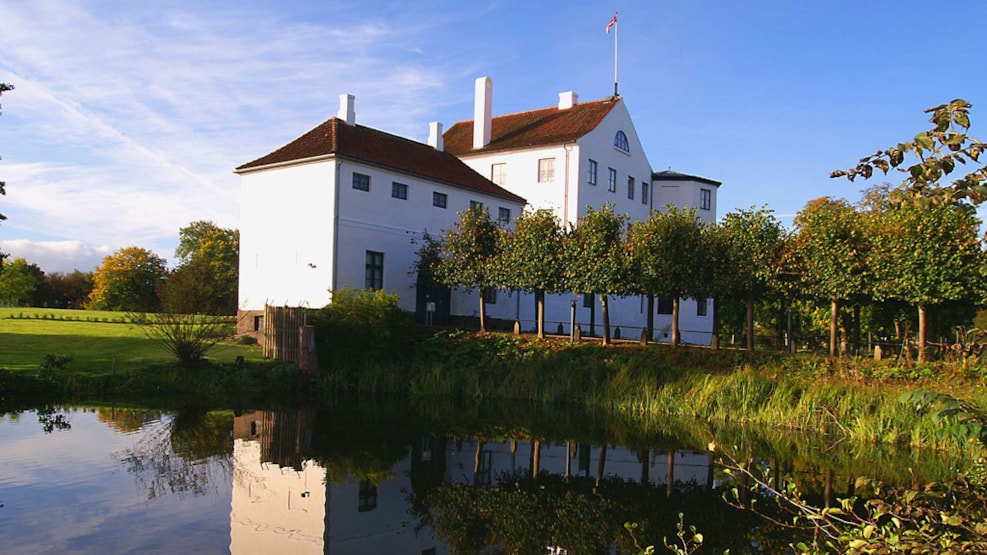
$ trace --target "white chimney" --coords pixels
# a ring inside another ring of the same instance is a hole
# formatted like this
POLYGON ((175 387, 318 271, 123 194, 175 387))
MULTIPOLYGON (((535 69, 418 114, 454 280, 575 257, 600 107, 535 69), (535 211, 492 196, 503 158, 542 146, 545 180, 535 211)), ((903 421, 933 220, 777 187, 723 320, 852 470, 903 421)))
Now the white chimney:
POLYGON ((578 94, 573 91, 569 91, 565 92, 559 93, 559 99, 558 110, 565 110, 571 108, 577 104, 578 100, 578 94))
POLYGON ((345 93, 340 95, 339 111, 337 117, 345 121, 346 125, 355 125, 355 95, 345 93))
POLYGON ((439 151, 443 151, 444 147, 442 131, 443 127, 442 123, 438 122, 430 122, 429 126, 428 145, 439 151))
POLYGON ((492 114, 492 81, 490 77, 481 77, 476 79, 475 84, 474 113, 474 121, 473 148, 478 149, 482 148, 489 144, 491 140, 492 114))

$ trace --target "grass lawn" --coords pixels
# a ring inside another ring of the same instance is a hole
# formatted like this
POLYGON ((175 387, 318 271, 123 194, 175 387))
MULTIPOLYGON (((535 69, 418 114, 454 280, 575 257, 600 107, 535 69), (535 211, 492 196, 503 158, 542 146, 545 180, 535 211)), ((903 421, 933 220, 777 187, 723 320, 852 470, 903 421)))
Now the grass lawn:
MULTIPOLYGON (((70 372, 94 376, 128 371, 150 364, 174 362, 174 357, 155 341, 148 339, 138 327, 127 322, 127 313, 98 311, 24 308, 0 308, 0 369, 31 372, 40 370, 47 354, 69 356, 73 358, 64 368, 70 372)), ((260 346, 241 346, 233 343, 220 343, 209 352, 208 357, 214 361, 233 362, 238 355, 249 361, 262 361, 260 346)))

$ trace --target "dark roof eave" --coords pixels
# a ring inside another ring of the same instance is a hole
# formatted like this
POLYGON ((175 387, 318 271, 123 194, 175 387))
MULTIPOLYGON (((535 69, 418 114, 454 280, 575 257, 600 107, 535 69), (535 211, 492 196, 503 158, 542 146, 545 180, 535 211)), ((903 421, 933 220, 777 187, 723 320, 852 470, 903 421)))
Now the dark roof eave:
POLYGON ((718 188, 723 183, 712 179, 693 175, 677 173, 678 172, 669 173, 664 171, 662 172, 654 172, 652 175, 652 181, 695 181, 713 186, 718 188))

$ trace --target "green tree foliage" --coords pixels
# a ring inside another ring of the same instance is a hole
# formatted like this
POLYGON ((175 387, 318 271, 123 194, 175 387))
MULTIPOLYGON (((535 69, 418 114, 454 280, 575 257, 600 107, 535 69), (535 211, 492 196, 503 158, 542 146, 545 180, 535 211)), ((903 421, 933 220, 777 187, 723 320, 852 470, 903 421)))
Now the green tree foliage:
POLYGON ((31 304, 32 297, 39 286, 40 281, 31 267, 38 268, 33 265, 29 265, 24 258, 16 258, 11 262, 4 265, 0 271, 0 303, 10 306, 27 306, 31 304))
POLYGON ((750 351, 754 351, 754 306, 756 301, 768 292, 778 276, 784 238, 783 229, 771 210, 766 207, 758 209, 752 208, 728 213, 721 222, 731 271, 727 284, 734 295, 746 300, 746 348, 750 351))
POLYGON ((869 282, 868 261, 870 245, 862 215, 846 201, 824 197, 809 202, 795 217, 796 235, 794 241, 801 277, 801 283, 807 293, 818 299, 829 301, 831 306, 829 352, 830 356, 836 356, 838 352, 837 338, 839 309, 843 303, 862 300, 868 293, 869 282))
POLYGON ((711 346, 719 349, 719 338, 721 326, 720 314, 722 306, 732 295, 732 272, 730 268, 729 252, 726 232, 722 226, 714 224, 702 226, 702 263, 698 265, 699 275, 696 282, 697 293, 699 297, 713 298, 712 327, 711 346))
POLYGON ((494 285, 492 273, 493 260, 500 254, 499 237, 500 232, 497 223, 492 220, 485 206, 476 205, 461 214, 456 224, 445 232, 440 248, 440 259, 436 271, 436 277, 445 285, 480 289, 479 302, 479 321, 481 331, 486 331, 486 305, 482 289, 494 285))
POLYGON ((608 305, 608 295, 620 295, 627 292, 627 267, 628 263, 624 245, 627 215, 615 215, 613 204, 607 203, 598 210, 588 207, 586 215, 580 218, 576 227, 567 235, 564 245, 565 270, 566 282, 573 292, 583 294, 595 293, 600 295, 601 309, 603 324, 603 345, 610 345, 610 331, 608 305))
POLYGON ((179 244, 175 252, 179 267, 169 276, 162 292, 165 309, 173 312, 213 314, 235 314, 237 309, 238 266, 239 262, 239 232, 235 229, 220 228, 210 221, 195 221, 179 230, 179 244))
POLYGON ((141 312, 154 312, 161 308, 157 290, 163 282, 167 273, 164 260, 149 250, 134 246, 123 248, 108 256, 104 257, 102 265, 97 267, 93 278, 94 286, 90 296, 90 305, 93 309, 141 312))
POLYGON ((977 206, 987 200, 987 170, 981 166, 956 179, 949 185, 942 185, 940 181, 950 175, 960 166, 968 163, 977 164, 987 145, 967 134, 970 126, 970 103, 962 99, 957 99, 924 111, 931 114, 932 129, 918 133, 911 141, 903 142, 860 159, 856 167, 846 170, 834 170, 829 177, 846 177, 852 182, 858 175, 866 179, 871 177, 876 168, 886 174, 892 168, 906 175, 900 188, 896 190, 892 199, 895 203, 908 200, 920 206, 926 207, 936 204, 948 204, 965 199, 977 206), (906 158, 912 159, 914 163, 906 164, 906 158))
POLYGON ((669 204, 663 212, 652 212, 647 220, 633 224, 628 238, 631 258, 630 263, 631 271, 628 275, 634 289, 648 295, 648 337, 653 334, 653 301, 655 294, 673 298, 671 345, 678 346, 680 342, 679 317, 679 306, 681 297, 698 296, 699 289, 698 285, 702 276, 703 227, 697 218, 695 208, 681 210, 669 204))
POLYGON ((502 254, 495 260, 497 284, 502 287, 529 291, 535 294, 537 306, 537 332, 539 338, 544 338, 544 316, 545 294, 565 291, 563 265, 563 246, 564 232, 557 218, 551 210, 541 209, 525 212, 518 216, 513 229, 502 231, 502 254))
POLYGON ((90 272, 82 272, 77 269, 69 273, 54 272, 47 275, 47 281, 51 289, 56 306, 67 308, 77 308, 88 304, 90 294, 93 288, 94 273, 90 272))
POLYGON ((980 222, 971 205, 963 203, 939 203, 923 208, 914 204, 880 205, 886 208, 869 213, 872 230, 873 249, 867 263, 874 273, 874 294, 879 300, 892 299, 908 303, 918 308, 918 338, 919 360, 926 360, 927 318, 929 309, 950 301, 969 300, 979 303, 983 299, 982 272, 984 258, 979 233, 980 222))

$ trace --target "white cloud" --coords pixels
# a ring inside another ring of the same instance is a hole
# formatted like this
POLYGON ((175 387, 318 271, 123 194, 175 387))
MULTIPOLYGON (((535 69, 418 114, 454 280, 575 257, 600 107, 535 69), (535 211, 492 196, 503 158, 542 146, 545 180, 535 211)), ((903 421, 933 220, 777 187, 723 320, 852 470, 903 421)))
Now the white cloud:
MULTIPOLYGON (((0 76, 18 87, 5 101, 2 177, 9 183, 1 211, 10 218, 0 229, 0 244, 13 245, 10 239, 47 238, 110 246, 113 250, 131 244, 162 250, 175 241, 179 228, 201 218, 236 228, 239 216, 239 182, 232 169, 278 147, 336 113, 338 95, 347 91, 357 95, 358 121, 396 133, 424 140, 430 111, 449 102, 441 96, 449 70, 443 62, 421 56, 407 46, 432 41, 428 25, 410 7, 406 16, 414 20, 363 14, 360 19, 291 17, 277 6, 177 4, 130 4, 125 8, 52 0, 21 3, 0 1, 0 36, 4 36, 4 55, 0 62, 0 76)), ((27 255, 49 272, 54 270, 27 255)))
POLYGON ((35 264, 47 273, 59 272, 67 273, 77 269, 84 272, 93 271, 96 266, 102 263, 102 258, 112 253, 114 249, 107 246, 91 246, 79 241, 47 241, 37 242, 26 240, 12 240, 3 242, 0 247, 4 252, 10 254, 11 258, 24 258, 30 263, 35 264))

